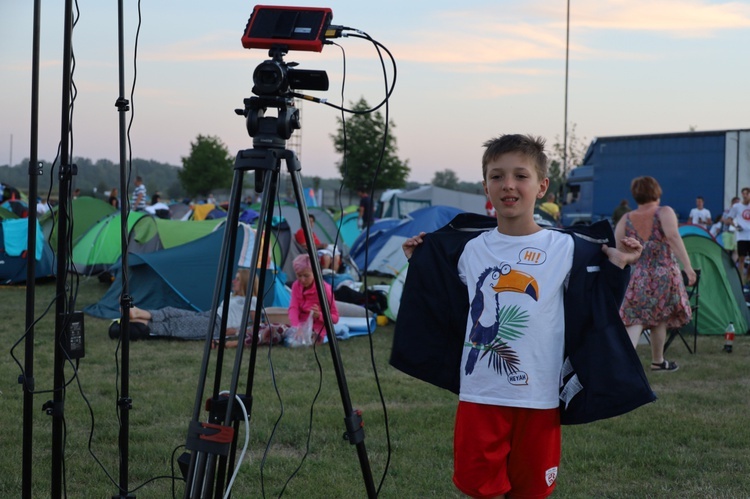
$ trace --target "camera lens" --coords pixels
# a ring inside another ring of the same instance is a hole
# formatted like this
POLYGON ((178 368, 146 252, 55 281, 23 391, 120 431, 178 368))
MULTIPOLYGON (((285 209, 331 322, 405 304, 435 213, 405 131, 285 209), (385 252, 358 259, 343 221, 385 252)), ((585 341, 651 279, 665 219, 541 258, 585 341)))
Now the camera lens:
POLYGON ((258 95, 279 94, 286 89, 287 85, 286 80, 286 69, 275 61, 263 61, 255 70, 253 74, 253 80, 254 84, 253 93, 258 95))

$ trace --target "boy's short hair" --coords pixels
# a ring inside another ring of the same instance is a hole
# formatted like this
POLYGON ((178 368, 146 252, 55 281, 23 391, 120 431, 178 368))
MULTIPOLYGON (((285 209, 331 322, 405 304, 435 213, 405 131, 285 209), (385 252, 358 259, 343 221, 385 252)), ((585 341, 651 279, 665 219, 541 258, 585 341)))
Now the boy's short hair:
POLYGON ((634 199, 638 204, 642 204, 660 199, 662 194, 662 190, 658 182, 655 178, 648 176, 641 176, 633 179, 631 183, 631 192, 634 199))
POLYGON ((512 153, 519 153, 527 157, 533 161, 538 175, 541 180, 548 176, 548 158, 544 151, 545 139, 541 137, 535 137, 531 135, 511 134, 506 134, 487 141, 482 145, 486 148, 482 158, 482 178, 486 181, 487 165, 503 154, 512 153))

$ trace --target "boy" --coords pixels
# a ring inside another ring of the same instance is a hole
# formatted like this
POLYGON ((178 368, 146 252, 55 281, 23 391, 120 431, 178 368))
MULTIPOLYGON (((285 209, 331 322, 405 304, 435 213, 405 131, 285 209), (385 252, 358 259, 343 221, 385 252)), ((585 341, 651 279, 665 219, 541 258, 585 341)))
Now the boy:
POLYGON ((655 399, 617 311, 630 275, 627 265, 637 260, 643 247, 635 239, 625 238, 613 248, 611 227, 607 222, 583 229, 585 236, 557 230, 544 230, 534 222, 534 205, 548 190, 547 163, 543 140, 529 136, 505 135, 487 142, 482 162, 484 190, 496 210, 496 220, 469 215, 460 216, 435 233, 415 235, 402 245, 410 264, 395 332, 391 364, 408 374, 459 393, 454 436, 454 484, 470 497, 546 497, 554 490, 560 457, 560 423, 583 423, 620 414, 655 399))

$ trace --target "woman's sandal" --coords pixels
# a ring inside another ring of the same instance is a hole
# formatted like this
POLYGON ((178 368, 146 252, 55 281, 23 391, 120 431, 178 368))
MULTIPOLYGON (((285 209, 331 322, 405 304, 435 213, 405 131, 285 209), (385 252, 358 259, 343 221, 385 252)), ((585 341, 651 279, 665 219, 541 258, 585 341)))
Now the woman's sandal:
POLYGON ((669 361, 665 359, 662 363, 651 363, 651 371, 661 371, 670 372, 678 370, 679 366, 675 362, 669 361))

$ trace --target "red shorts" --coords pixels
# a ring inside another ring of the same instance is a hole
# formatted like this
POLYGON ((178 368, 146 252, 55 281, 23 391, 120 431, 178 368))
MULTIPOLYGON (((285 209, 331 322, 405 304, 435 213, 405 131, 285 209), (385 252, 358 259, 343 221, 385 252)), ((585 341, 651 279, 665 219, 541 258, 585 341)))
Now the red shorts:
POLYGON ((454 483, 461 492, 474 498, 489 498, 510 493, 515 498, 541 498, 549 496, 555 487, 561 452, 561 434, 559 412, 557 408, 544 410, 495 406, 464 402, 459 402, 456 418, 454 437, 454 483))

